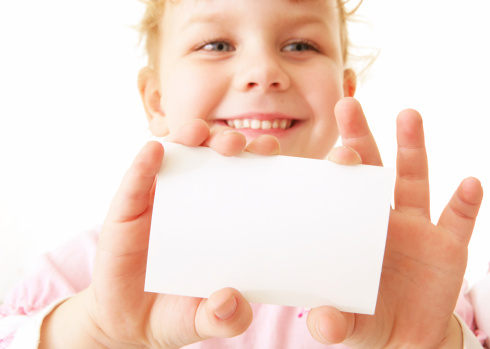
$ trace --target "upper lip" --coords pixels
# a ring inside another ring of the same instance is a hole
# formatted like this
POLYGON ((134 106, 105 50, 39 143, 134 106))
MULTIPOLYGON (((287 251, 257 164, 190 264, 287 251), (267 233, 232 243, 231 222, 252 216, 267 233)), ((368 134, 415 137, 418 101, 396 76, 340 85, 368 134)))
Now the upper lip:
POLYGON ((298 119, 299 118, 288 115, 280 113, 270 113, 252 112, 248 112, 250 113, 237 114, 237 115, 222 117, 218 119, 225 120, 246 119, 267 120, 283 119, 298 120, 298 119))

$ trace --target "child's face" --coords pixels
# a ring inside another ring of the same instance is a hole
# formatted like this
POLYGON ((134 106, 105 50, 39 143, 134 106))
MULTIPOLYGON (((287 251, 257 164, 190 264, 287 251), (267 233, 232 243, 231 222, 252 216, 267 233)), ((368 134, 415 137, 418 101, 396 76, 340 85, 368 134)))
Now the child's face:
POLYGON ((334 145, 338 137, 338 130, 334 115, 334 105, 343 95, 352 95, 355 88, 355 78, 353 72, 344 73, 338 13, 335 0, 314 1, 268 0, 181 0, 167 3, 161 29, 159 61, 153 94, 159 99, 159 108, 150 108, 150 127, 154 134, 172 132, 191 119, 200 118, 208 122, 210 126, 227 125, 239 129, 249 141, 262 134, 271 134, 278 138, 281 145, 281 154, 323 159, 334 145))

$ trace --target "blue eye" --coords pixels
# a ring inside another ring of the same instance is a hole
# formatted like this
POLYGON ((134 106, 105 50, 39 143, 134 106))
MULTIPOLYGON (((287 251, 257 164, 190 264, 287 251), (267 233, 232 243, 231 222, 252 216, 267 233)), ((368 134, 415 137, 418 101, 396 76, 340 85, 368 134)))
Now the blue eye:
POLYGON ((318 49, 313 45, 307 42, 300 41, 298 42, 294 42, 287 45, 283 48, 283 51, 288 52, 297 52, 314 51, 318 52, 318 49))
POLYGON ((234 49, 231 44, 228 43, 224 41, 215 41, 213 42, 209 42, 205 44, 201 47, 201 49, 206 51, 223 52, 229 52, 234 51, 234 49))

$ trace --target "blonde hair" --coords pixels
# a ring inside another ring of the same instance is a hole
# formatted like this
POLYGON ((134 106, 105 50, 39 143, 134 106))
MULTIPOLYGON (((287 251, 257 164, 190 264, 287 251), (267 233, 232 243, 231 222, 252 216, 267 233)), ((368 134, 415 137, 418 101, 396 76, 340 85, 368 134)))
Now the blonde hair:
MULTIPOLYGON (((160 28, 159 25, 164 13, 166 3, 174 0, 140 0, 147 6, 142 19, 138 28, 148 57, 148 65, 153 68, 157 68, 158 56, 158 44, 160 32, 160 28)), ((348 36, 347 24, 350 17, 355 13, 364 0, 359 0, 359 2, 352 10, 346 10, 346 5, 350 0, 337 0, 340 20, 340 35, 342 51, 342 57, 345 64, 347 62, 349 55, 349 49, 351 45, 348 36)))

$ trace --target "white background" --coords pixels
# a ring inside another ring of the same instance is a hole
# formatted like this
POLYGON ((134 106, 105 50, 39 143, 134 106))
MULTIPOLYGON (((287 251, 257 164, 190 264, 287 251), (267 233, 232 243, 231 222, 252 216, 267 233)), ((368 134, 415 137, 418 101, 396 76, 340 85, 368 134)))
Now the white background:
MULTIPOLYGON (((130 27, 137 23, 143 7, 137 0, 88 0, 81 2, 25 0, 27 1, 0 1, 0 296, 30 268, 39 254, 54 247, 79 232, 103 221, 106 210, 124 172, 147 135, 145 118, 136 87, 136 75, 146 61, 138 44, 138 34, 130 27)), ((352 28, 352 42, 362 47, 361 54, 379 53, 374 65, 362 75, 357 96, 363 106, 387 167, 395 167, 395 117, 400 110, 409 107, 419 110, 424 117, 430 164, 433 218, 435 222, 460 181, 469 175, 482 179, 484 189, 490 185, 490 169, 487 152, 490 147, 488 102, 490 94, 490 50, 488 45, 490 2, 486 0, 451 1, 443 0, 366 0, 357 17, 363 20, 352 28)), ((467 277, 472 284, 485 274, 490 260, 490 207, 487 198, 484 202, 471 244, 467 277)))

